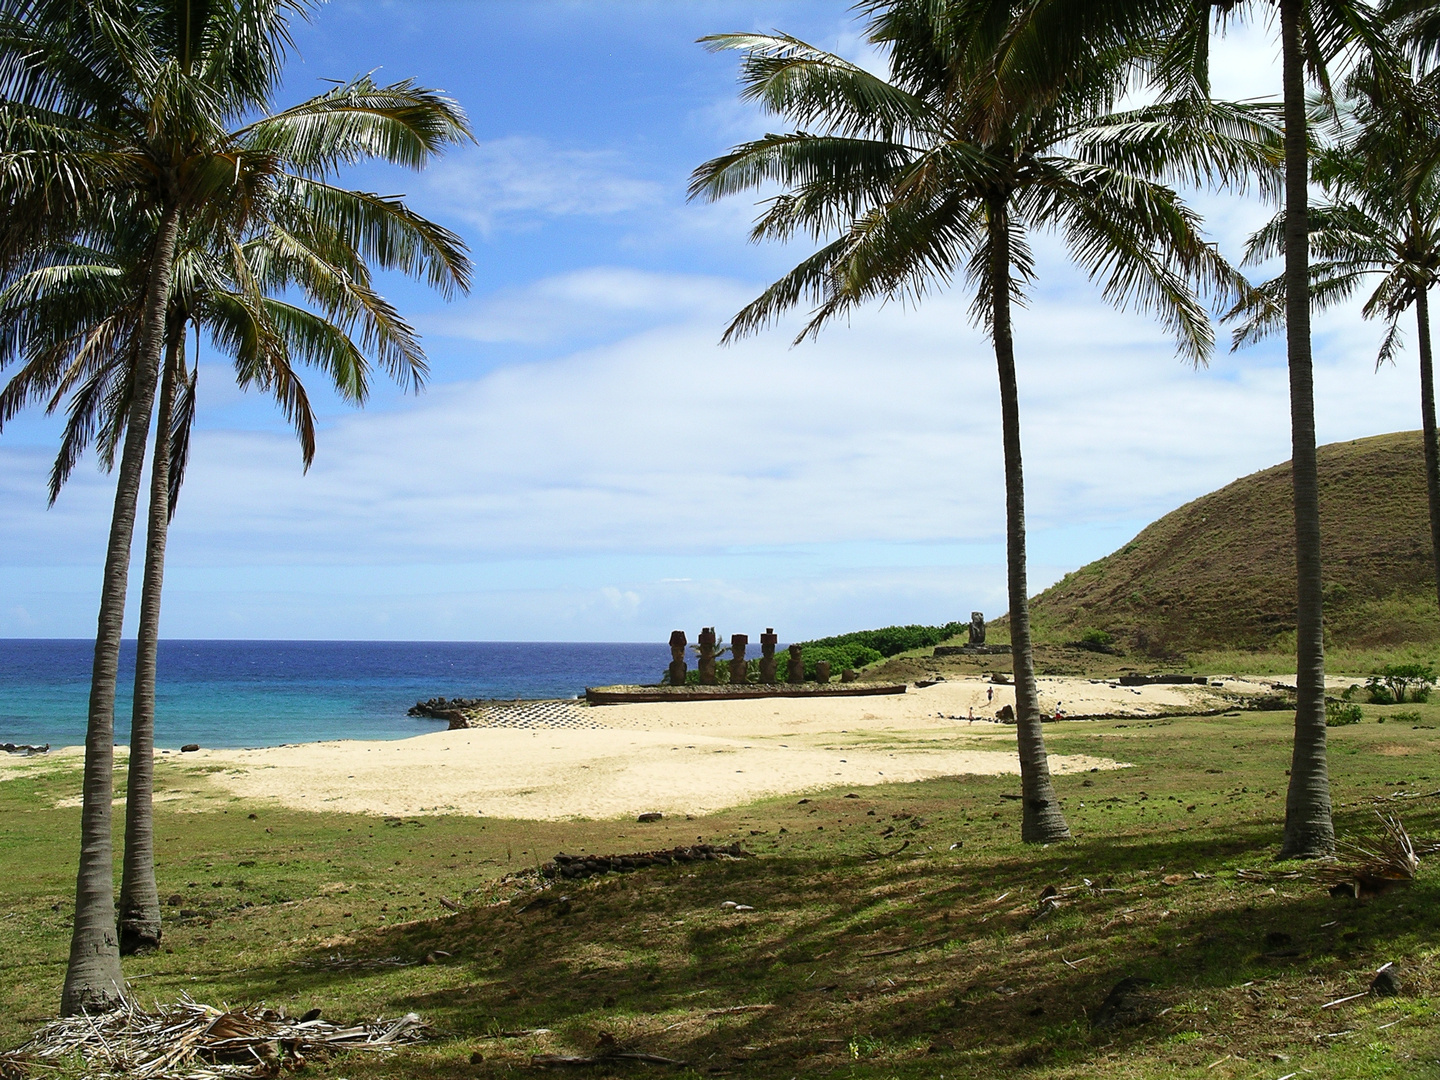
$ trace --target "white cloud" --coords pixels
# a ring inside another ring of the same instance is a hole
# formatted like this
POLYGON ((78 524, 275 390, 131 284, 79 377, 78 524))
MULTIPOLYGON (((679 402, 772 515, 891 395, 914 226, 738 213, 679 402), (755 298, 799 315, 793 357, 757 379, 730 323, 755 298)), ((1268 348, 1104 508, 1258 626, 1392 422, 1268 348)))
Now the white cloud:
POLYGON ((749 299, 742 286, 730 279, 658 274, 617 267, 595 267, 549 278, 526 287, 509 289, 456 306, 427 318, 423 327, 427 333, 489 343, 510 342, 537 344, 580 338, 613 337, 618 331, 641 324, 652 325, 696 319, 700 315, 722 320, 749 299))
POLYGON ((537 218, 615 215, 658 205, 664 191, 658 183, 631 175, 621 152, 558 147, 544 139, 528 136, 513 136, 484 142, 451 154, 424 174, 421 183, 426 195, 447 212, 488 234, 498 227, 522 225, 537 218))
MULTIPOLYGON (((716 344, 728 317, 764 284, 717 273, 652 273, 622 267, 611 250, 605 262, 476 298, 427 320, 425 331, 461 341, 549 345, 559 358, 506 366, 383 409, 325 416, 316 468, 302 476, 291 435, 254 429, 256 415, 228 391, 228 372, 207 369, 207 425, 199 434, 171 545, 165 631, 170 635, 660 639, 673 626, 781 627, 803 635, 896 621, 935 620, 1003 608, 1003 504, 997 386, 989 344, 969 326, 964 295, 933 295, 918 309, 869 309, 797 349, 788 346, 793 323, 724 350, 716 344)), ((1040 277, 1031 307, 1016 314, 1034 588, 1125 540, 1126 532, 1195 496, 1289 456, 1288 396, 1280 342, 1215 359, 1209 371, 1187 369, 1155 324, 1109 310, 1048 240, 1039 241, 1040 277)), ((540 139, 514 138, 488 143, 429 174, 430 193, 481 230, 522 227, 544 218, 623 215, 630 250, 700 248, 728 267, 754 208, 744 199, 680 208, 650 181, 635 179, 620 153, 562 149, 540 139)), ((0 635, 90 632, 113 484, 83 469, 53 511, 43 510, 47 447, 0 443, 0 635)), ((1373 373, 1376 331, 1348 307, 1316 320, 1317 410, 1322 442, 1416 425, 1414 361, 1373 373)), ((1261 28, 1226 40, 1228 93, 1269 93, 1274 51, 1261 28)), ((1231 257, 1269 211, 1252 199, 1212 194, 1196 199, 1231 257)))

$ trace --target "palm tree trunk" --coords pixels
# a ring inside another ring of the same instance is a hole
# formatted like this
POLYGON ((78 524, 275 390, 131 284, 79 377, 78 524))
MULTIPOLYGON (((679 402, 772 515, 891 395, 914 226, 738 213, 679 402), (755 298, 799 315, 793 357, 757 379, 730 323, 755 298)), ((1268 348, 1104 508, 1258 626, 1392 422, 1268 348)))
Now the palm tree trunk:
POLYGON ((1432 540, 1432 555, 1436 576, 1437 600, 1440 600, 1440 447, 1437 442, 1433 363, 1428 310, 1428 294, 1423 285, 1417 294, 1416 307, 1420 365, 1422 420, 1427 490, 1432 540))
POLYGON ((147 541, 138 629, 128 771, 124 851, 119 915, 120 955, 155 950, 161 939, 161 910, 154 870, 153 802, 156 659, 170 502, 170 432, 176 393, 176 373, 184 324, 171 329, 162 373, 153 452, 147 541))
POLYGON ((1001 199, 992 199, 989 208, 992 333, 998 368, 1001 396, 1007 514, 1007 556, 1009 615, 1015 688, 1017 736, 1021 768, 1022 796, 1022 840, 1029 843, 1046 843, 1070 838, 1069 831, 1051 781, 1036 689, 1028 607, 1024 496, 1018 397, 1011 322, 1010 238, 1006 203, 1001 199))
POLYGON ((1285 259, 1287 340, 1292 432, 1292 481, 1296 545, 1297 597, 1297 711, 1281 858, 1309 858, 1331 854, 1335 848, 1326 756, 1321 545, 1310 325, 1308 206, 1308 157, 1301 15, 1304 0, 1280 0, 1285 125, 1286 215, 1285 259))
POLYGON ((168 301, 179 225, 179 210, 169 205, 160 221, 147 289, 141 347, 120 463, 103 579, 88 712, 81 826, 81 841, 72 942, 60 1007, 63 1015, 106 1008, 124 997, 114 898, 114 874, 111 830, 114 756, 114 707, 132 535, 163 341, 164 317, 168 301))

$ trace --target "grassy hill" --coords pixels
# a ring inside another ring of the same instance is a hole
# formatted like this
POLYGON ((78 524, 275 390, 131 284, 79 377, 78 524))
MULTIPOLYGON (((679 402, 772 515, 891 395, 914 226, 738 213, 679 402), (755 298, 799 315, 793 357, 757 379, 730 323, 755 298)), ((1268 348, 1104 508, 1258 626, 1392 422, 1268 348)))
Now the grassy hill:
MULTIPOLYGON (((1294 647, 1294 542, 1289 462, 1237 480, 1160 518, 1117 552, 1075 571, 1032 601, 1032 619, 1038 641, 1059 642, 1079 639, 1088 630, 1106 631, 1130 655, 1169 656, 1219 650, 1287 650, 1294 647)), ((1425 491, 1421 434, 1417 430, 1322 446, 1318 449, 1328 644, 1350 649, 1379 649, 1440 643, 1425 491)))

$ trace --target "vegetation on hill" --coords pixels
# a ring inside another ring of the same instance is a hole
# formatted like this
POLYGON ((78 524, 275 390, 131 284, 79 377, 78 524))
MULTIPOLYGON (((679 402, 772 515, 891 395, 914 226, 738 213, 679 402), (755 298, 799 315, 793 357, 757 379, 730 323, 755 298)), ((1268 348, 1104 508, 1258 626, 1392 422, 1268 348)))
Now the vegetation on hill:
POLYGON ((849 668, 858 668, 911 650, 931 647, 967 632, 969 622, 952 622, 939 626, 907 625, 860 631, 802 642, 808 675, 816 661, 829 661, 836 672, 849 668))
MULTIPOLYGON (((1040 638, 1050 642, 1081 640, 1088 630, 1108 632, 1120 648, 1143 656, 1171 656, 1203 650, 1293 650, 1295 626, 1294 538, 1288 462, 1240 479, 1165 515, 1117 551, 1070 574, 1034 599, 1031 615, 1040 638)), ((1323 446, 1318 451, 1324 563, 1327 643, 1354 648, 1379 648, 1440 642, 1429 536, 1423 451, 1420 433, 1413 430, 1323 446)))

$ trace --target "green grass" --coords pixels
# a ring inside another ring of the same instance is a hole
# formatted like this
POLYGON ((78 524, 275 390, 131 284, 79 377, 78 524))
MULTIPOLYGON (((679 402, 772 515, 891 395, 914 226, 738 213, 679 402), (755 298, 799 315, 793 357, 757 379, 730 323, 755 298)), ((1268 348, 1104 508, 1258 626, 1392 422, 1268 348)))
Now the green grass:
MULTIPOLYGON (((303 813, 215 797, 205 778, 166 761, 161 790, 199 793, 158 805, 159 880, 168 918, 162 952, 126 962, 141 1002, 178 998, 321 1009, 335 1021, 417 1010, 443 1033, 434 1043, 381 1058, 353 1056, 311 1066, 319 1077, 505 1077, 538 1052, 587 1052, 603 1031, 646 1051, 691 1061, 677 1076, 1168 1078, 1261 1077, 1420 1077, 1440 1075, 1436 1020, 1439 880, 1426 864, 1416 885, 1362 903, 1336 899, 1308 881, 1248 882, 1238 868, 1274 869, 1289 752, 1290 716, 1250 713, 1230 717, 1047 725, 1051 751, 1118 757, 1133 768, 1056 778, 1076 840, 1042 849, 1019 844, 1015 777, 968 777, 764 802, 692 821, 544 823, 303 813), (557 887, 569 902, 520 911, 532 883, 510 876, 559 851, 622 852, 698 839, 743 841, 759 858, 648 870, 557 887), (1137 1027, 1094 1031, 1088 1021, 1114 982, 1129 974, 1151 979, 1155 1016, 1137 1027), (1401 965, 1406 994, 1321 1010, 1324 1003, 1360 990, 1385 961, 1401 965), (1040 891, 1080 885, 1054 913, 1039 914, 1040 891), (866 852, 890 850, 911 841, 897 857, 872 861, 866 852), (501 1032, 544 1027, 550 1034, 503 1038, 501 1032), (724 899, 754 906, 750 914, 721 909, 724 899), (451 915, 440 896, 465 906, 451 915)), ((41 762, 0 785, 0 897, 7 931, 0 1043, 14 1046, 56 1006, 68 941, 78 810, 53 808, 78 791, 79 771, 41 762)), ((1328 733, 1340 832, 1369 829, 1377 797, 1440 788, 1440 705, 1364 706, 1363 722, 1328 733)), ((1440 798, 1393 802, 1420 841, 1440 833, 1440 798)))

